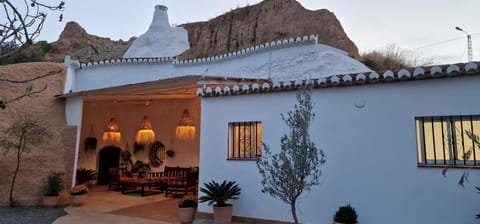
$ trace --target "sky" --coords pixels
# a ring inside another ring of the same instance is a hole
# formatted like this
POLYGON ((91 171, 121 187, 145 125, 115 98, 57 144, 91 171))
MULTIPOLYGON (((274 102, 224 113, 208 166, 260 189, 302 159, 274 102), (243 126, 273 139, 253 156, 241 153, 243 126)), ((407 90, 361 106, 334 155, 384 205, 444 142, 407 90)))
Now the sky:
MULTIPOLYGON (((455 29, 457 25, 470 34, 472 39, 474 61, 480 61, 480 12, 480 0, 474 0, 361 0, 298 0, 304 7, 310 10, 327 9, 334 13, 342 25, 347 35, 357 46, 361 53, 384 49, 389 45, 393 44, 399 48, 413 53, 413 55, 433 64, 446 64, 467 62, 467 34, 455 29)), ((56 41, 67 21, 76 21, 90 34, 110 38, 114 40, 122 39, 127 40, 133 36, 138 36, 146 32, 153 16, 154 6, 159 4, 167 6, 170 23, 176 25, 192 22, 206 21, 216 17, 236 8, 259 3, 261 0, 144 0, 138 1, 116 0, 66 0, 63 22, 58 22, 58 16, 54 13, 50 12, 41 34, 37 40, 56 41)))

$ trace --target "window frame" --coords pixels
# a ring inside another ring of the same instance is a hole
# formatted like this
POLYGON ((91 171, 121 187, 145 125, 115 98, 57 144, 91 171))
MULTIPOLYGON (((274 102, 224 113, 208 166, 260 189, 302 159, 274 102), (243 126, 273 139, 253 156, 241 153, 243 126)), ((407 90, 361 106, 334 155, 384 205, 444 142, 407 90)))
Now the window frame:
POLYGON ((418 167, 464 168, 469 168, 480 169, 480 149, 473 139, 469 138, 467 134, 467 130, 471 131, 478 136, 480 136, 480 115, 475 114, 473 115, 458 115, 436 116, 419 116, 415 117, 417 164, 418 167), (472 151, 466 160, 465 157, 470 149, 472 151))
POLYGON ((263 148, 263 144, 262 140, 263 134, 263 126, 261 121, 236 121, 234 122, 228 122, 227 127, 228 128, 227 135, 227 160, 248 161, 254 161, 261 160, 263 148), (238 139, 242 139, 242 131, 244 132, 243 137, 243 141, 237 140, 238 139), (247 144, 251 148, 241 148, 242 146, 245 147, 247 144), (249 138, 245 138, 245 136, 253 136, 249 138), (246 132, 244 131, 248 131, 248 135, 246 132), (247 150, 250 153, 246 153, 247 150))

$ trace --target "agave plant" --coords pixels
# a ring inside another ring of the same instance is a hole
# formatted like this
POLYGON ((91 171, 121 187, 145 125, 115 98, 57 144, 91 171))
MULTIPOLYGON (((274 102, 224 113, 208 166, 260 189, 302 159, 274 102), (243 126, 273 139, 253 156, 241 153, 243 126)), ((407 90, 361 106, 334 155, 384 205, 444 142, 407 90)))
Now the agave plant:
POLYGON ((199 200, 201 202, 208 202, 208 205, 216 204, 213 206, 221 207, 225 207, 230 205, 225 202, 231 199, 238 199, 241 192, 241 189, 235 181, 224 181, 220 184, 213 180, 208 183, 204 183, 204 187, 200 187, 200 191, 206 195, 200 197, 199 200))

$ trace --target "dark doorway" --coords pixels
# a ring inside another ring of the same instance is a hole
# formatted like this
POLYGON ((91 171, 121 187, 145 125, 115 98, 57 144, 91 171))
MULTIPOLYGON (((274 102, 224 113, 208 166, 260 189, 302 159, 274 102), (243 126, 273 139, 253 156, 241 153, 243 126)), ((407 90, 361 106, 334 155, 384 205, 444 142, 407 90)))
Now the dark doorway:
POLYGON ((108 184, 109 176, 109 168, 118 168, 119 166, 120 153, 121 149, 117 147, 113 146, 109 146, 101 149, 99 153, 98 177, 97 185, 98 184, 108 184))

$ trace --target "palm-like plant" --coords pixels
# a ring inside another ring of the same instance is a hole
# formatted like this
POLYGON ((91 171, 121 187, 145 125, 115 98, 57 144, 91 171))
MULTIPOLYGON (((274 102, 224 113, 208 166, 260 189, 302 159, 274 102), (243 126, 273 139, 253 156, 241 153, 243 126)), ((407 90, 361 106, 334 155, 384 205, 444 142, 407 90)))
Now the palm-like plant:
POLYGON ((76 174, 76 184, 87 184, 87 186, 89 182, 93 180, 96 180, 97 176, 97 172, 95 170, 83 168, 79 168, 81 169, 77 169, 76 174))
POLYGON ((200 187, 200 191, 206 195, 200 197, 199 200, 201 202, 208 202, 208 205, 216 204, 213 206, 221 207, 225 207, 230 205, 225 202, 231 199, 238 199, 241 192, 241 189, 235 181, 224 181, 220 184, 213 180, 208 183, 204 183, 204 187, 200 187))

